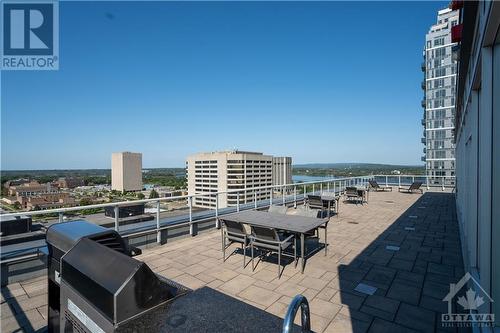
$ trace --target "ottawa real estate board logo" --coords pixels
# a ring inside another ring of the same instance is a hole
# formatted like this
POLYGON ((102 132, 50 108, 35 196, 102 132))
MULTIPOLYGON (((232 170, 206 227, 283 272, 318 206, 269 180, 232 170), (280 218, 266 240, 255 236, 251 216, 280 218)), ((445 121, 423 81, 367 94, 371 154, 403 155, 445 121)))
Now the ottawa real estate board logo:
POLYGON ((10 1, 4 0, 0 6, 2 19, 1 30, 1 45, 2 49, 1 56, 1 70, 57 70, 59 67, 59 19, 58 2, 49 0, 41 1, 10 1))

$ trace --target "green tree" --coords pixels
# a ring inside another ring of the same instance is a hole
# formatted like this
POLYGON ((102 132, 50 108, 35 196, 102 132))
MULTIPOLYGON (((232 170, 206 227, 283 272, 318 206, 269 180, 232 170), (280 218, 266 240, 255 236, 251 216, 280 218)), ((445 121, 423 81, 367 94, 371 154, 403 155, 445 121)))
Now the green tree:
POLYGON ((149 199, 152 199, 159 198, 159 195, 157 191, 153 189, 152 189, 149 196, 149 199))
POLYGON ((93 201, 89 198, 83 198, 79 201, 79 205, 81 206, 85 206, 92 205, 93 203, 93 201))
POLYGON ((13 207, 17 210, 21 209, 21 204, 17 201, 16 201, 13 206, 15 206, 13 207))
POLYGON ((141 200, 145 198, 145 195, 143 193, 140 192, 137 194, 137 198, 141 200))

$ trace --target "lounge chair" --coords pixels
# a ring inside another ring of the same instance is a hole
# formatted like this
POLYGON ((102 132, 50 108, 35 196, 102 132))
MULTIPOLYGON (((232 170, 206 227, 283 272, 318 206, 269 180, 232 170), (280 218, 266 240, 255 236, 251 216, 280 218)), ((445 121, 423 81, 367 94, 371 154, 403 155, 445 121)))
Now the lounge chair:
POLYGON ((226 249, 233 243, 237 243, 241 244, 241 248, 244 256, 243 261, 243 267, 247 266, 246 265, 246 249, 250 243, 250 238, 247 234, 243 224, 231 221, 221 220, 224 227, 225 225, 225 230, 223 230, 223 262, 226 259, 225 254, 226 249), (226 245, 226 239, 230 243, 226 245))
POLYGON ((378 184, 376 180, 369 180, 369 182, 370 188, 378 192, 378 191, 382 191, 389 190, 392 192, 392 187, 388 186, 382 186, 382 187, 378 184))
POLYGON ((353 200, 357 203, 358 201, 362 201, 360 202, 363 203, 363 196, 361 195, 356 187, 346 187, 345 190, 345 195, 348 201, 353 201, 353 200))
POLYGON ((281 275, 281 256, 283 255, 292 257, 290 255, 282 253, 291 246, 295 247, 294 248, 294 253, 293 257, 295 263, 297 258, 296 253, 296 240, 295 235, 288 235, 284 236, 279 234, 276 229, 256 226, 251 226, 252 231, 252 235, 250 244, 251 248, 252 270, 256 269, 255 268, 254 263, 254 247, 267 252, 278 252, 278 279, 281 275))
POLYGON ((413 182, 409 187, 410 188, 398 188, 398 191, 401 192, 412 193, 418 191, 420 191, 423 195, 423 189, 420 188, 422 184, 422 182, 416 181, 417 182, 413 182))
POLYGON ((273 205, 269 207, 268 212, 271 213, 282 214, 286 214, 288 207, 286 206, 279 206, 273 205))

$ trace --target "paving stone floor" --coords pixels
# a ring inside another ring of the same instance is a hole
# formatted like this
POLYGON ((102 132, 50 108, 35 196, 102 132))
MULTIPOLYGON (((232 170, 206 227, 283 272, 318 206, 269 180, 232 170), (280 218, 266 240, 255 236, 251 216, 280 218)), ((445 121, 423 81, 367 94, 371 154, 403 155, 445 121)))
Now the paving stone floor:
MULTIPOLYGON (((331 217, 328 229, 329 252, 326 257, 323 250, 314 254, 307 261, 304 275, 292 263, 285 266, 281 278, 277 279, 277 268, 272 259, 260 262, 253 272, 250 264, 243 268, 243 254, 235 253, 223 263, 220 231, 215 230, 146 250, 137 259, 145 261, 155 272, 195 289, 206 285, 282 318, 293 296, 303 293, 310 302, 312 330, 319 332, 451 332, 455 329, 443 328, 440 321, 441 313, 446 312, 446 303, 441 300, 449 290, 449 284, 457 282, 464 273, 453 194, 438 192, 427 192, 423 195, 398 193, 397 189, 393 192, 370 193, 369 203, 363 205, 341 204, 340 216, 331 217), (377 288, 376 292, 369 296, 354 290, 360 282, 377 288), (389 250, 386 246, 399 246, 399 251, 389 250)), ((47 291, 46 277, 11 284, 1 290, 1 332, 45 331, 47 311, 47 291)))

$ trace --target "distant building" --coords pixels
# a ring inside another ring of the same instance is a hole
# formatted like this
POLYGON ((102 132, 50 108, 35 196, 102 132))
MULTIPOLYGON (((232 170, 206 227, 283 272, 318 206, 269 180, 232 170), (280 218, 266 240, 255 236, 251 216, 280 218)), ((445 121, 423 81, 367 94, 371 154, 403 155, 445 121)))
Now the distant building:
POLYGON ((292 184, 292 157, 273 157, 272 181, 273 185, 277 185, 292 184))
POLYGON ((142 190, 142 154, 140 153, 124 152, 112 153, 112 171, 111 175, 112 181, 112 190, 123 191, 138 191, 142 190))
POLYGON ((65 192, 56 192, 54 193, 42 193, 37 195, 27 196, 17 196, 17 200, 21 205, 24 209, 33 210, 39 210, 52 209, 71 206, 75 206, 75 199, 65 192))
MULTIPOLYGON (((267 199, 271 196, 269 191, 264 191, 254 190, 254 188, 272 185, 273 156, 261 154, 263 153, 232 150, 234 151, 227 151, 203 153, 195 154, 188 157, 186 162, 188 194, 191 195, 199 193, 228 191, 233 190, 242 190, 238 193, 233 193, 223 194, 219 195, 218 208, 224 208, 230 206, 236 206, 239 198, 239 203, 242 204, 249 202, 253 202, 255 197, 259 200, 267 199)), ((216 200, 215 196, 208 195, 193 198, 193 206, 197 207, 212 208, 216 208, 216 200)))
POLYGON ((58 187, 59 188, 63 188, 70 189, 78 187, 83 186, 85 185, 84 180, 83 178, 75 177, 62 177, 55 181, 54 180, 54 185, 58 187))
MULTIPOLYGON (((424 99, 421 104, 425 108, 422 123, 424 130, 422 142, 425 146, 423 150, 424 154, 422 158, 426 165, 426 176, 455 176, 455 146, 454 142, 455 108, 455 90, 457 67, 457 61, 452 55, 452 48, 457 44, 452 41, 451 34, 452 28, 459 23, 459 11, 446 8, 438 12, 437 23, 431 26, 426 36, 426 42, 424 52, 424 61, 421 68, 425 74, 422 84, 424 91, 424 99)), ((442 177, 430 178, 432 183, 441 183, 442 177)), ((446 183, 453 183, 452 179, 448 178, 446 183)))
POLYGON ((8 190, 10 196, 30 196, 37 195, 45 193, 57 193, 58 189, 53 187, 50 183, 41 184, 37 181, 32 181, 28 182, 24 182, 19 185, 9 185, 8 190))

